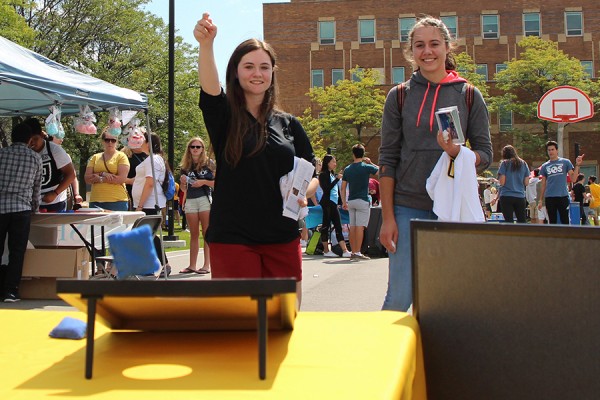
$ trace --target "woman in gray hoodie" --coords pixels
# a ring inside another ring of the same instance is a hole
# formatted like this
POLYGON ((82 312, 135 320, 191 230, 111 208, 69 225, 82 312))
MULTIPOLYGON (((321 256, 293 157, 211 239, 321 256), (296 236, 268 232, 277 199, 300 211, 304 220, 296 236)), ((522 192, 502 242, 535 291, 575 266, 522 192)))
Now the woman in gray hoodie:
POLYGON ((404 54, 414 65, 415 71, 409 81, 390 89, 385 104, 382 125, 380 155, 380 189, 383 221, 379 239, 389 252, 389 274, 388 287, 383 309, 407 311, 412 303, 412 294, 410 224, 410 219, 438 219, 432 210, 433 203, 426 190, 426 182, 443 151, 454 158, 460 153, 461 146, 445 140, 436 123, 435 113, 438 109, 451 106, 458 106, 460 122, 468 142, 476 157, 476 167, 479 172, 485 170, 492 160, 492 148, 490 139, 488 110, 480 91, 472 87, 455 71, 456 63, 452 54, 451 37, 447 28, 439 19, 427 16, 417 21, 409 34, 409 45, 404 54))

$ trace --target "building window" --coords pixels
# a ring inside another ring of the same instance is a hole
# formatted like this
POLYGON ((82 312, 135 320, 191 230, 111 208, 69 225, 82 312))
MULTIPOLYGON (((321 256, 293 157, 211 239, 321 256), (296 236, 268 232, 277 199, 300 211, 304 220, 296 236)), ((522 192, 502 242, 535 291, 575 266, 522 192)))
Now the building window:
POLYGON ((499 36, 499 24, 498 15, 482 15, 482 32, 483 38, 488 39, 497 39, 499 36))
POLYGON ((476 73, 481 75, 487 82, 488 79, 488 68, 487 64, 477 64, 476 71, 476 73))
POLYGON ((375 43, 375 20, 359 20, 359 29, 360 43, 375 43))
POLYGON ((355 68, 355 70, 352 74, 351 79, 353 82, 358 82, 361 80, 359 76, 361 75, 358 75, 364 71, 364 68, 355 68))
POLYGON ((311 86, 312 88, 319 87, 324 87, 324 79, 323 70, 321 69, 315 69, 317 70, 312 70, 311 81, 311 86))
POLYGON ((588 75, 584 77, 587 79, 588 78, 594 78, 594 72, 593 65, 593 61, 580 61, 582 66, 584 70, 584 73, 588 75))
POLYGON ((513 129, 513 115, 512 111, 504 109, 505 108, 500 107, 498 112, 499 116, 499 131, 502 132, 507 132, 513 129))
POLYGON ((332 72, 332 84, 335 85, 336 85, 338 81, 344 80, 344 70, 342 69, 333 69, 332 72))
POLYGON ((319 24, 319 43, 322 45, 328 45, 335 44, 335 21, 320 21, 319 24))
POLYGON ((523 26, 524 36, 541 36, 540 21, 540 13, 523 13, 523 26))
POLYGON ((400 41, 403 42, 408 42, 409 40, 409 35, 410 31, 415 24, 416 22, 416 18, 401 18, 399 19, 400 41))
POLYGON ((457 28, 457 17, 455 16, 443 16, 442 15, 441 20, 448 29, 452 39, 456 39, 458 37, 457 28))
POLYGON ((392 82, 393 84, 397 84, 401 83, 405 81, 405 68, 403 67, 393 67, 392 70, 392 82))
POLYGON ((566 36, 582 36, 583 32, 583 25, 582 12, 565 12, 565 16, 566 36))
POLYGON ((498 73, 507 69, 507 64, 496 64, 496 73, 498 73))

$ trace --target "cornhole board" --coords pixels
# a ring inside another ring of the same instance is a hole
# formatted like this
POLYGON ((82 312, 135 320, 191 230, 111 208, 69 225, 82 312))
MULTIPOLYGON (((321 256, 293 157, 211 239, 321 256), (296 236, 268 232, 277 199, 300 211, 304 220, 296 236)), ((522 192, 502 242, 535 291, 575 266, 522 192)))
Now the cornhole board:
POLYGON ((91 380, 93 367, 94 327, 96 316, 109 328, 116 330, 160 331, 171 330, 247 330, 258 329, 259 378, 266 379, 267 329, 293 329, 296 312, 296 281, 291 278, 274 279, 223 279, 201 280, 158 280, 90 281, 65 280, 57 281, 57 295, 71 305, 87 313, 87 325, 85 377, 91 380))

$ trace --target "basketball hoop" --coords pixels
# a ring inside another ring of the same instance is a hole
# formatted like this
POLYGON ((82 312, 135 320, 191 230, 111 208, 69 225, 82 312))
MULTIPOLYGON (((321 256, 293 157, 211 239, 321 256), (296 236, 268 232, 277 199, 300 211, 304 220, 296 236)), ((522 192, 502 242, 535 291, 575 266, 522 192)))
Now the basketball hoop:
POLYGON ((584 120, 593 117, 593 103, 586 93, 577 88, 569 86, 559 86, 546 92, 538 102, 538 118, 558 123, 572 123, 584 120))
POLYGON ((568 123, 573 121, 578 116, 575 114, 560 114, 555 116, 556 118, 560 119, 560 122, 564 123, 568 123))

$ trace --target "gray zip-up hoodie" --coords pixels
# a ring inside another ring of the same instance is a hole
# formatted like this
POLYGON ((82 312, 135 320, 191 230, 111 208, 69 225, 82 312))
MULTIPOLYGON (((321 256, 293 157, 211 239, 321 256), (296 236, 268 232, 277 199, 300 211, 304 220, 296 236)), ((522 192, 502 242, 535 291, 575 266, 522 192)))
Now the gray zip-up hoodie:
POLYGON ((405 85, 405 93, 401 115, 398 106, 397 85, 389 91, 384 108, 379 155, 380 177, 395 177, 394 204, 431 211, 433 203, 426 190, 426 181, 443 151, 437 143, 438 126, 435 117, 435 111, 441 108, 452 106, 458 107, 461 126, 472 150, 480 155, 480 163, 477 167, 478 172, 485 170, 492 160, 492 148, 489 129, 489 114, 481 92, 475 88, 473 102, 469 113, 465 95, 466 81, 454 71, 448 71, 448 77, 438 84, 430 83, 417 70, 405 85))

